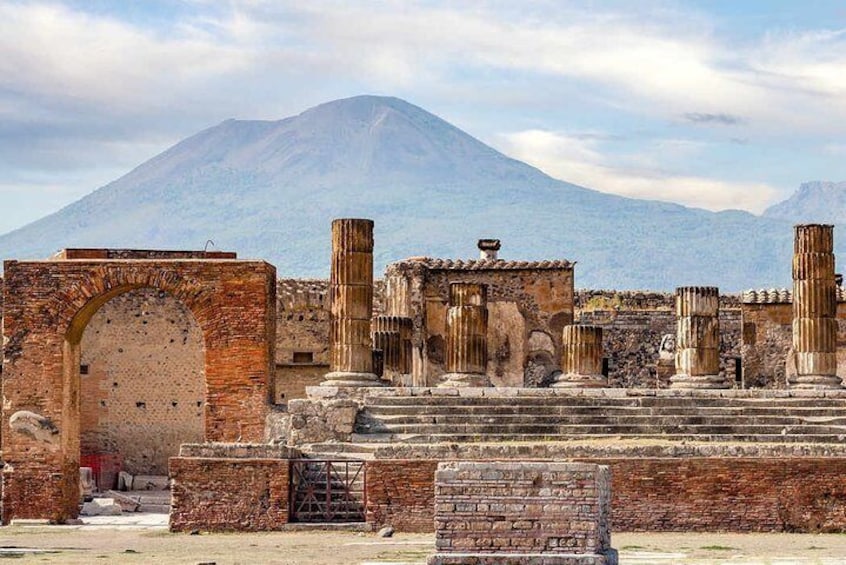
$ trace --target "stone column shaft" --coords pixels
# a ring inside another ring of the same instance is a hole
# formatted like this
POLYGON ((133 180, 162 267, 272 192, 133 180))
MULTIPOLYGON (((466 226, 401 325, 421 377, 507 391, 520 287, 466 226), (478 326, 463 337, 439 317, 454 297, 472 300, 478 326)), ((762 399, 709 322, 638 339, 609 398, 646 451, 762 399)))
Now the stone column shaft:
POLYGON ((440 386, 490 386, 490 382, 486 375, 487 363, 487 325, 488 321, 487 302, 487 285, 471 283, 450 283, 450 306, 447 312, 446 327, 447 331, 445 368, 446 373, 440 386))
POLYGON ((330 370, 322 384, 330 386, 377 386, 381 384, 378 377, 373 371, 372 341, 370 332, 373 298, 373 221, 364 219, 337 219, 332 222, 332 252, 330 282, 330 370))
POLYGON ((676 305, 677 327, 675 361, 676 373, 671 379, 671 388, 684 388, 713 389, 728 388, 729 384, 720 375, 719 289, 715 287, 678 287, 676 291, 676 305))
POLYGON ((412 320, 406 317, 396 316, 375 316, 372 321, 374 348, 385 350, 385 370, 400 375, 407 375, 411 373, 412 350, 412 320), (395 337, 381 334, 397 334, 395 337))
POLYGON ((557 376, 555 382, 552 386, 556 388, 598 388, 607 386, 607 380, 602 373, 603 347, 602 341, 603 337, 602 327, 592 326, 570 325, 563 328, 562 343, 561 374, 557 376))
POLYGON ((795 376, 790 375, 789 384, 792 388, 824 389, 829 388, 841 388, 841 379, 837 376, 836 343, 837 337, 835 263, 833 251, 833 225, 808 224, 795 226, 793 268, 793 331, 792 356, 795 361, 795 376))

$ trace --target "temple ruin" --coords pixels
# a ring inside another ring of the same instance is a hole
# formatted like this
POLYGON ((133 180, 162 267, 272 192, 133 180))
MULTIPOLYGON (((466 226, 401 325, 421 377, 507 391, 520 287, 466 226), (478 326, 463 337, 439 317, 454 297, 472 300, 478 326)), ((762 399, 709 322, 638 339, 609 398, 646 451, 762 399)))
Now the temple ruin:
POLYGON ((437 470, 498 461, 517 470, 521 461, 591 463, 611 474, 611 520, 617 530, 846 531, 846 448, 842 448, 846 399, 843 383, 846 298, 835 280, 832 226, 796 226, 793 291, 774 289, 722 296, 715 287, 683 286, 673 294, 575 289, 576 263, 570 260, 520 261, 501 259, 501 241, 480 239, 477 259, 411 258, 388 265, 382 280, 373 274, 373 222, 362 218, 333 221, 330 281, 281 279, 267 262, 238 260, 233 253, 70 249, 46 261, 6 261, 2 283, 3 347, 2 523, 24 518, 66 521, 79 513, 81 467, 94 471, 99 490, 117 489, 127 476, 170 477, 172 530, 277 530, 292 522, 358 522, 410 531, 434 531, 437 470))

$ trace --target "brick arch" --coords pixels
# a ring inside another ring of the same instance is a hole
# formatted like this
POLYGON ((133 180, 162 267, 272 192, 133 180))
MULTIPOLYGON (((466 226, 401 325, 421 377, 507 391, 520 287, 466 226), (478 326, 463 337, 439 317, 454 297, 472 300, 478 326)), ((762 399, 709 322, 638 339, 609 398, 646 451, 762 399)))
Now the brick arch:
POLYGON ((15 518, 45 518, 60 522, 77 515, 79 450, 79 344, 86 324, 103 303, 134 288, 149 287, 165 291, 186 305, 202 330, 205 349, 206 402, 204 416, 206 441, 264 441, 264 422, 268 413, 275 338, 275 268, 263 262, 228 260, 158 260, 81 260, 30 262, 6 261, 5 268, 3 337, 6 342, 3 378, 4 397, 0 441, 6 466, 3 473, 2 518, 4 524, 15 518), (10 426, 11 415, 31 412, 45 427, 45 433, 32 434, 10 426))

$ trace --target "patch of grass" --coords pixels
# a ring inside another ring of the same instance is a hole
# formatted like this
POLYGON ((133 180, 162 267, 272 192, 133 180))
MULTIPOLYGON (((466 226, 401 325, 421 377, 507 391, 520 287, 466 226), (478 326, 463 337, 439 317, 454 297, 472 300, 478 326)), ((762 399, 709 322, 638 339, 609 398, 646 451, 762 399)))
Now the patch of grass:
POLYGON ((643 550, 647 549, 646 547, 638 545, 627 545, 620 548, 622 550, 643 550))
POLYGON ((724 546, 714 544, 716 545, 703 546, 699 548, 703 550, 724 551, 737 550, 737 548, 730 546, 724 546))
POLYGON ((822 550, 827 548, 820 546, 816 546, 812 545, 805 548, 808 550, 822 550))

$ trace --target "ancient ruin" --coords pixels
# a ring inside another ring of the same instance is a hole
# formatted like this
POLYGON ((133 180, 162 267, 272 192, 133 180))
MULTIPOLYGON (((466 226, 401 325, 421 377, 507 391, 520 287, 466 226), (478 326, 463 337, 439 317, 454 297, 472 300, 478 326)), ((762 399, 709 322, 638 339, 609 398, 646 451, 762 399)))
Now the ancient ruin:
MULTIPOLYGON (((30 518, 62 522, 78 516, 81 484, 96 497, 137 482, 170 490, 172 530, 278 530, 293 522, 347 522, 425 532, 454 519, 437 510, 435 476, 439 465, 522 466, 527 460, 544 467, 576 462, 607 466, 611 476, 611 520, 617 530, 692 531, 846 531, 846 449, 842 445, 846 407, 837 342, 846 338, 846 297, 835 280, 830 226, 797 226, 794 290, 749 291, 741 296, 722 295, 712 287, 681 287, 675 294, 574 289, 575 263, 569 260, 525 261, 502 259, 499 240, 480 240, 478 259, 409 258, 389 265, 381 282, 373 274, 373 222, 346 218, 334 222, 330 281, 277 279, 273 266, 224 253, 70 249, 47 261, 7 261, 2 282, 3 303, 2 521, 30 518), (383 379, 376 375, 374 351, 381 355, 383 379)), ((502 545, 520 537, 510 533, 485 538, 502 545)))

